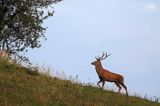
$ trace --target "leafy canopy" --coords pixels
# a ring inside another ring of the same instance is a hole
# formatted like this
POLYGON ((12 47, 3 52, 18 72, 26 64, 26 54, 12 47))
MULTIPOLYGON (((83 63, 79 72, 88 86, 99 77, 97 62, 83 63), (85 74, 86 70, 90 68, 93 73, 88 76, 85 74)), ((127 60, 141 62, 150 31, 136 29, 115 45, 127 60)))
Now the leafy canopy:
POLYGON ((54 12, 53 7, 51 4, 54 4, 61 1, 62 0, 0 0, 0 50, 3 51, 7 51, 10 55, 14 54, 19 56, 19 53, 22 52, 27 51, 31 48, 39 48, 41 45, 41 39, 45 39, 45 35, 44 35, 46 28, 42 26, 43 21, 49 17, 50 16, 52 16, 54 12), (50 8, 50 12, 49 10, 50 8), (48 9, 48 13, 47 11, 48 9))

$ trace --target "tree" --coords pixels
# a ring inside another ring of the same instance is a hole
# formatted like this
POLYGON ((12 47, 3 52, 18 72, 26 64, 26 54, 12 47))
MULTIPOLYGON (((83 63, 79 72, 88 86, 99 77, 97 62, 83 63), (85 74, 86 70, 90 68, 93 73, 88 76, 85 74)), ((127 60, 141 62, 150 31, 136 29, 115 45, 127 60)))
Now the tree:
POLYGON ((16 55, 19 57, 23 57, 19 55, 19 53, 27 51, 31 48, 39 48, 41 45, 41 39, 45 39, 45 35, 44 35, 46 28, 42 26, 43 21, 54 14, 53 6, 50 4, 54 4, 61 1, 62 0, 1 0, 0 3, 0 50, 2 51, 6 51, 11 55, 16 55), (52 11, 48 11, 47 13, 47 9, 50 9, 51 7, 52 11))

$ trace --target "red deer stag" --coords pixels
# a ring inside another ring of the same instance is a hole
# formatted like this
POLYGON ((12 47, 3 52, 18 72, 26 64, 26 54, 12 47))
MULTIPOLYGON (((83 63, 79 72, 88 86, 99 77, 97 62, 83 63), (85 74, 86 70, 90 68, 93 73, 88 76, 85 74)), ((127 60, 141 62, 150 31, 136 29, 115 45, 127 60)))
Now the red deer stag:
POLYGON ((115 94, 118 94, 122 88, 123 87, 126 91, 127 97, 128 95, 127 88, 124 83, 124 79, 122 75, 111 72, 103 68, 102 63, 101 65, 101 60, 107 59, 105 58, 111 55, 109 54, 108 56, 107 53, 103 53, 103 55, 102 56, 97 58, 96 56, 96 61, 92 62, 91 64, 95 66, 95 68, 100 80, 99 80, 97 84, 99 87, 99 88, 103 89, 105 82, 106 81, 110 82, 114 82, 115 84, 119 89, 117 93, 115 94), (102 81, 102 87, 100 87, 99 83, 101 83, 102 81))

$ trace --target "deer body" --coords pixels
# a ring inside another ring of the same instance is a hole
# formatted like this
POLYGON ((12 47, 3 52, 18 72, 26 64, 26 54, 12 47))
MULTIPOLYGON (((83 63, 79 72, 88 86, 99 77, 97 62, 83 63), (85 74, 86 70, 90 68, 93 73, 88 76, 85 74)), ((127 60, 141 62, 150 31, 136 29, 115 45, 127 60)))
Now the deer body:
POLYGON ((114 82, 115 84, 119 89, 117 93, 117 95, 120 91, 122 87, 126 90, 127 97, 128 95, 127 88, 124 84, 124 79, 122 75, 115 73, 112 72, 108 70, 104 69, 101 63, 101 60, 103 60, 107 57, 110 55, 105 54, 107 55, 103 54, 102 57, 96 58, 96 61, 95 61, 90 64, 95 65, 95 68, 100 80, 97 84, 98 84, 99 87, 103 89, 105 82, 106 81, 110 82, 114 82), (102 81, 102 87, 100 87, 99 83, 101 83, 102 81), (105 55, 105 58, 104 57, 105 55))
POLYGON ((111 82, 117 82, 119 80, 123 80, 123 76, 118 74, 114 73, 102 68, 103 69, 97 69, 96 67, 96 71, 100 79, 101 78, 103 80, 111 82))

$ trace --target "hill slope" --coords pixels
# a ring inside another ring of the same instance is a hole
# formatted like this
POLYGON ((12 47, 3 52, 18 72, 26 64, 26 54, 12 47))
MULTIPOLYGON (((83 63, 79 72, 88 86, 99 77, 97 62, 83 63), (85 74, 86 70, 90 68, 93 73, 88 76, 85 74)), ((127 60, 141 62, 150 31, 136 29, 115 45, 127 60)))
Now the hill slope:
POLYGON ((160 104, 136 97, 131 96, 128 98, 124 95, 117 95, 116 97, 115 93, 104 90, 101 90, 97 88, 90 86, 85 86, 81 84, 77 84, 67 80, 62 80, 58 78, 54 78, 49 76, 50 75, 34 72, 34 71, 27 68, 22 67, 15 64, 10 64, 6 62, 0 61, 0 106, 160 106, 160 104))

